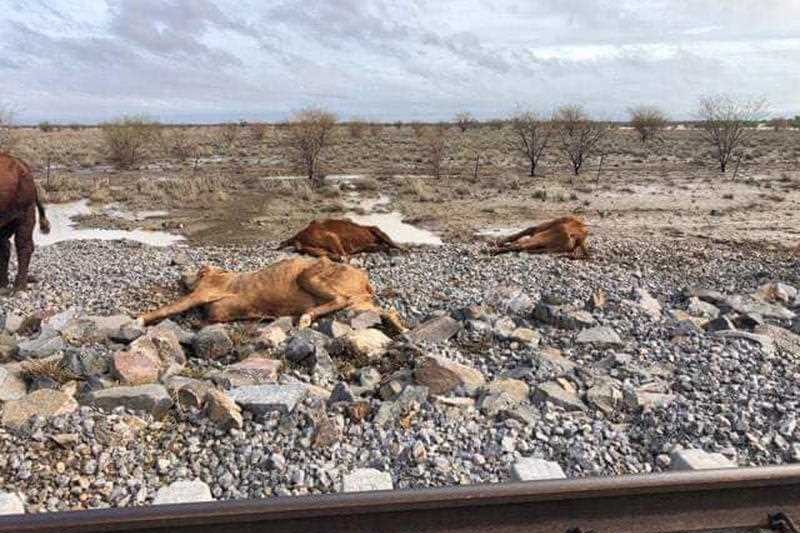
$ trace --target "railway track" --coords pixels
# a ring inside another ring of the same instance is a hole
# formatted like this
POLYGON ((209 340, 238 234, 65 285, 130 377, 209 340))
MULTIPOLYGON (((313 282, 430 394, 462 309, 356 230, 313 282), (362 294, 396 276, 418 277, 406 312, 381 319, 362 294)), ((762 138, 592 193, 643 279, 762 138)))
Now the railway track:
POLYGON ((141 507, 0 517, 0 533, 67 533, 124 532, 173 533, 279 533, 290 532, 313 533, 452 533, 476 532, 509 533, 624 533, 656 533, 697 531, 733 528, 761 528, 785 533, 795 531, 791 517, 800 517, 800 465, 716 470, 661 474, 452 487, 444 488, 279 498, 141 507))

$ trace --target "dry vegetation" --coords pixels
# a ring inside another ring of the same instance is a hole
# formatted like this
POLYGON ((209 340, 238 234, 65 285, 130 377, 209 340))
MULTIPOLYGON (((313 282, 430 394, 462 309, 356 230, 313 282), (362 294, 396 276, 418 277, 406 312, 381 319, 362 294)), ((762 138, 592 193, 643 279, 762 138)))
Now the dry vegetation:
POLYGON ((516 226, 535 219, 575 212, 614 224, 646 220, 670 225, 675 213, 686 212, 698 217, 712 212, 774 215, 774 205, 793 210, 800 183, 800 131, 790 127, 746 128, 733 151, 740 165, 735 184, 721 170, 703 122, 678 127, 651 121, 646 143, 639 128, 594 122, 580 108, 566 108, 551 118, 524 112, 507 121, 475 122, 464 129, 455 124, 370 124, 357 118, 343 124, 318 109, 298 114, 291 123, 205 126, 162 126, 121 122, 110 126, 78 128, 58 126, 13 129, 15 153, 35 164, 50 203, 87 197, 98 203, 116 201, 137 209, 169 209, 171 216, 153 223, 199 240, 230 241, 279 238, 314 217, 342 214, 349 209, 345 202, 348 186, 366 197, 386 194, 411 221, 437 230, 449 237, 470 238, 471 231, 489 226, 516 226), (327 175, 360 175, 362 179, 346 182, 321 179, 327 175), (275 180, 268 177, 294 175, 300 172, 313 180, 275 180), (135 149, 128 155, 128 140, 135 149))

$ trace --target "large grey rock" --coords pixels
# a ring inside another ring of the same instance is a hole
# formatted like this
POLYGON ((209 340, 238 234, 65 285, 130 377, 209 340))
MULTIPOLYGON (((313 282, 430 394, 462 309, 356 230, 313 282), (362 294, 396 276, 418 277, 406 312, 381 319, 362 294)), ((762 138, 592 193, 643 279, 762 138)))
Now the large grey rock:
POLYGON ((586 411, 586 406, 577 395, 575 391, 567 388, 561 383, 556 381, 549 381, 539 385, 536 389, 536 396, 541 400, 548 401, 569 411, 586 411))
POLYGON ((154 331, 167 330, 173 332, 176 336, 181 344, 185 346, 191 346, 193 343, 195 338, 195 334, 183 328, 169 318, 160 322, 155 326, 149 329, 149 331, 154 331))
POLYGON ((485 383, 485 378, 478 370, 449 360, 443 357, 431 356, 426 356, 417 360, 414 371, 415 383, 428 387, 430 393, 438 395, 445 394, 459 388, 472 395, 485 383))
POLYGON ((508 335, 509 340, 534 347, 538 346, 541 340, 541 335, 534 330, 528 328, 520 327, 515 329, 508 335))
POLYGON ((589 327, 595 324, 595 320, 591 313, 585 310, 563 305, 556 305, 540 302, 536 307, 533 314, 536 319, 560 329, 574 330, 589 327))
POLYGON ((218 359, 230 354, 234 347, 233 342, 228 334, 227 329, 224 324, 214 324, 203 328, 197 333, 194 339, 193 344, 194 351, 197 356, 205 359, 218 359))
POLYGON ((393 490, 393 484, 391 476, 388 472, 384 472, 370 468, 359 468, 343 476, 342 483, 341 492, 361 492, 385 490, 393 490))
POLYGON ((610 380, 604 380, 597 383, 587 390, 586 396, 588 402, 607 414, 613 413, 621 406, 623 398, 622 388, 610 380))
POLYGON ((212 376, 213 381, 225 388, 235 388, 244 386, 276 383, 283 365, 282 361, 257 355, 253 355, 239 362, 228 366, 222 371, 212 376))
POLYGON ((147 385, 114 387, 90 392, 88 396, 88 402, 99 409, 110 411, 118 407, 124 407, 129 410, 147 412, 157 419, 161 418, 172 408, 173 403, 165 387, 159 384, 149 384, 147 385))
POLYGON ((256 331, 255 340, 255 345, 257 349, 272 349, 276 348, 286 340, 287 336, 283 328, 278 325, 270 324, 260 328, 256 331))
POLYGON ((532 481, 554 479, 565 479, 566 475, 558 463, 538 458, 528 457, 518 460, 512 467, 511 477, 515 481, 532 481))
POLYGON ((382 321, 380 314, 373 310, 368 310, 359 313, 350 319, 350 327, 355 330, 370 328, 381 325, 382 321))
POLYGON ((162 487, 157 491, 153 501, 153 505, 174 504, 213 501, 211 490, 207 484, 199 480, 187 481, 189 480, 181 480, 162 487))
POLYGON ((734 295, 726 298, 724 302, 727 306, 740 313, 745 314, 755 314, 760 315, 766 318, 772 318, 786 320, 790 320, 795 318, 796 314, 781 306, 769 303, 751 296, 743 295, 734 295))
POLYGON ((81 315, 80 309, 73 307, 44 319, 41 324, 41 330, 44 332, 49 330, 57 332, 61 332, 81 315))
POLYGON ((497 378, 484 387, 485 394, 494 395, 505 394, 516 403, 524 401, 528 398, 530 391, 528 384, 522 380, 511 378, 497 378))
POLYGON ((66 348, 66 343, 62 337, 54 330, 46 330, 34 339, 21 342, 18 345, 18 352, 20 357, 24 359, 39 359, 48 357, 66 348))
POLYGON ((787 284, 779 282, 767 283, 760 286, 757 290, 755 295, 764 300, 770 302, 776 302, 785 305, 790 305, 795 301, 798 295, 798 291, 797 288, 787 284))
POLYGON ((699 449, 685 449, 673 452, 670 457, 671 461, 671 469, 679 471, 712 469, 735 468, 738 466, 720 453, 709 453, 699 449))
POLYGON ((11 364, 9 365, 0 366, 0 403, 3 402, 18 400, 25 396, 27 392, 27 387, 24 379, 19 375, 19 365, 11 364))
POLYGON ((373 423, 379 427, 383 427, 395 422, 401 414, 415 404, 421 404, 426 401, 429 395, 429 389, 424 386, 419 386, 407 385, 397 397, 392 401, 384 401, 373 418, 373 423))
POLYGON ((598 326, 583 330, 577 335, 576 342, 580 344, 590 344, 598 346, 617 346, 622 344, 621 339, 615 331, 609 327, 605 326, 598 326))
POLYGON ((84 319, 91 323, 98 334, 111 339, 126 342, 131 341, 131 332, 137 329, 134 319, 126 315, 120 314, 106 316, 88 316, 84 319))
POLYGON ((556 378, 573 371, 579 366, 563 356, 560 350, 550 347, 542 347, 533 357, 540 367, 552 372, 556 378))
POLYGON ((533 301, 524 291, 521 287, 500 285, 491 290, 485 295, 483 304, 502 314, 523 315, 530 313, 533 307, 533 301))
POLYGON ((691 316, 713 319, 717 318, 720 314, 720 310, 714 305, 705 301, 704 301, 697 297, 691 297, 688 302, 686 310, 691 316))
POLYGON ((331 339, 319 332, 309 328, 306 328, 299 331, 287 341, 284 351, 284 356, 290 363, 301 364, 312 368, 315 363, 315 354, 323 352, 327 353, 326 348, 331 339))
POLYGON ((0 515, 6 515, 25 514, 25 506, 23 501, 19 494, 0 491, 0 515))
POLYGON ((758 344, 766 354, 771 355, 775 353, 775 345, 772 339, 765 335, 761 335, 737 330, 735 331, 717 331, 713 333, 714 336, 719 337, 737 339, 743 339, 758 344))
POLYGON ((660 320, 661 316, 662 308, 661 304, 644 288, 639 287, 634 289, 633 293, 636 300, 637 305, 642 309, 654 320, 660 320))
POLYGON ((711 320, 705 324, 705 328, 707 332, 726 331, 731 331, 736 329, 736 328, 732 321, 726 316, 720 316, 711 320))
POLYGON ((724 303, 726 299, 726 296, 720 292, 715 290, 699 288, 692 288, 684 290, 684 294, 687 298, 696 297, 699 299, 717 306, 724 303))
POLYGON ((41 389, 32 392, 18 400, 10 401, 3 406, 2 419, 2 424, 7 427, 17 428, 22 425, 33 416, 48 417, 70 413, 78 408, 77 402, 70 396, 62 392, 49 389, 41 389))
POLYGON ((327 318, 319 321, 318 324, 318 328, 320 332, 327 336, 335 339, 343 336, 354 330, 349 325, 331 318, 327 318))
POLYGON ((429 320, 419 325, 407 334, 410 339, 414 342, 418 342, 437 343, 447 341, 459 332, 461 325, 458 321, 449 316, 440 316, 429 320))
POLYGON ((307 394, 308 386, 301 384, 290 384, 286 385, 257 385, 240 387, 228 391, 228 396, 245 409, 259 415, 274 411, 286 414, 292 412, 298 403, 307 394))

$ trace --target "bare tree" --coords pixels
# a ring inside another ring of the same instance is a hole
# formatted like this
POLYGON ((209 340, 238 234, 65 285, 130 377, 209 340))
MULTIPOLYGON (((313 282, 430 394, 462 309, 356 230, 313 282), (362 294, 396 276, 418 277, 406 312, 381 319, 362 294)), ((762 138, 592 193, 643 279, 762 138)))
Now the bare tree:
POLYGON ((472 115, 468 112, 461 112, 456 115, 455 119, 455 123, 460 130, 464 132, 475 124, 476 121, 472 115))
POLYGON ((513 136, 510 142, 511 147, 524 155, 528 160, 530 164, 529 176, 533 177, 538 163, 548 145, 552 131, 552 124, 550 120, 541 118, 533 112, 522 112, 511 118, 510 122, 513 136))
POLYGON ((712 145, 714 158, 718 161, 721 172, 725 172, 728 165, 732 158, 741 156, 741 149, 749 137, 751 132, 748 127, 763 117, 766 109, 766 101, 762 99, 737 99, 727 95, 702 96, 699 101, 698 117, 703 138, 712 145))
POLYGON ((241 125, 236 123, 229 123, 223 125, 218 135, 217 145, 220 153, 231 155, 238 141, 240 135, 241 125))
POLYGON ((295 114, 290 120, 288 132, 288 141, 298 163, 302 166, 314 186, 321 186, 323 178, 320 174, 320 164, 322 156, 332 140, 334 129, 337 119, 335 115, 322 109, 306 109, 295 114))
POLYGON ((359 139, 362 138, 368 127, 368 125, 365 120, 357 117, 353 117, 347 124, 348 131, 350 136, 355 139, 359 139))
POLYGON ((667 125, 667 119, 664 113, 656 107, 652 106, 640 106, 628 109, 631 126, 636 130, 640 137, 642 144, 652 140, 656 140, 667 125))
POLYGON ((162 131, 160 124, 142 116, 136 117, 126 117, 102 124, 101 129, 105 146, 109 158, 118 168, 129 168, 140 162, 145 156, 149 148, 160 139, 162 131))
POLYGON ((581 106, 570 105, 561 107, 554 115, 553 122, 558 134, 561 149, 570 161, 575 177, 579 174, 584 163, 597 149, 600 143, 607 133, 607 125, 592 120, 581 106))
POLYGON ((10 105, 0 103, 0 152, 10 152, 16 140, 12 127, 14 120, 14 112, 10 105))
POLYGON ((441 178, 447 148, 446 141, 447 135, 445 130, 441 128, 430 128, 420 135, 420 139, 422 143, 426 162, 428 163, 431 174, 438 179, 441 178))

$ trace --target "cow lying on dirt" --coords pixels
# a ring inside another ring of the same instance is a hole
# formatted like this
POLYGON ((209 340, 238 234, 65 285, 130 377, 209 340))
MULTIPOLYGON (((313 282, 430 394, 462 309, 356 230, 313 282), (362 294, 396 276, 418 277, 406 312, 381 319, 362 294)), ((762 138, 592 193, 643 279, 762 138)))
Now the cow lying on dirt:
POLYGON ((589 253, 585 243, 588 236, 588 230, 585 224, 576 217, 569 216, 560 218, 529 228, 496 242, 497 248, 491 252, 497 254, 511 252, 544 253, 561 253, 568 254, 574 258, 589 258, 589 253))
POLYGON ((0 294, 9 293, 6 287, 8 283, 8 268, 11 250, 10 240, 13 235, 17 256, 18 270, 12 291, 22 291, 27 287, 29 264, 34 248, 33 235, 37 208, 39 215, 39 225, 42 233, 48 233, 50 228, 41 200, 39 199, 32 172, 29 166, 21 160, 6 154, 0 154, 0 294))
POLYGON ((314 220, 305 228, 292 237, 282 242, 277 249, 291 246, 299 253, 303 253, 318 257, 328 257, 337 261, 346 261, 348 256, 364 252, 376 252, 402 248, 393 242, 391 238, 378 228, 374 226, 364 226, 345 219, 328 219, 320 221, 314 220))
POLYGON ((282 260, 256 272, 243 273, 229 272, 216 267, 204 266, 200 269, 192 285, 190 293, 176 302, 141 316, 140 320, 146 325, 199 306, 205 306, 209 320, 217 323, 242 319, 260 319, 284 316, 300 316, 299 325, 304 328, 319 317, 343 309, 378 311, 390 327, 400 332, 405 330, 395 311, 384 311, 377 308, 373 301, 374 294, 365 271, 351 266, 335 263, 326 258, 315 259, 298 257, 282 260))

